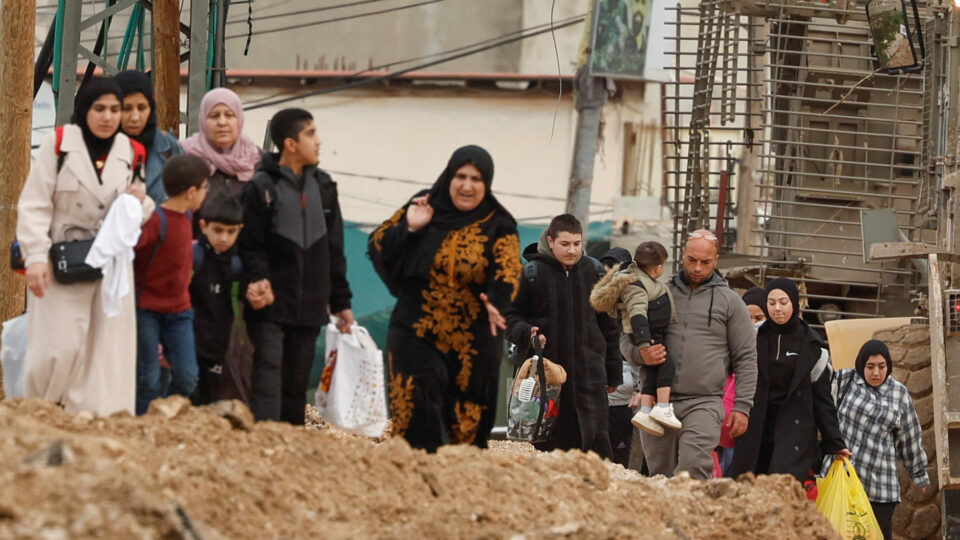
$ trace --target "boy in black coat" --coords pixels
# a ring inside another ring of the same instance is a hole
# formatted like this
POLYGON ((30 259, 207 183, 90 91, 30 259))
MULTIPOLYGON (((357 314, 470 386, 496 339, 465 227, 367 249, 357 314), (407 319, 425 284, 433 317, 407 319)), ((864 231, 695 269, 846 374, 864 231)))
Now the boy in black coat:
POLYGON ((619 328, 617 322, 606 314, 596 312, 589 304, 590 290, 605 272, 600 262, 583 254, 582 227, 573 215, 564 214, 554 218, 537 244, 530 244, 522 254, 527 261, 517 297, 505 315, 508 322, 507 338, 519 347, 528 348, 532 336, 539 334, 545 357, 563 366, 569 376, 562 388, 558 418, 549 441, 538 446, 539 450, 568 449, 591 450, 606 458, 611 456, 608 428, 608 394, 622 383, 622 360, 619 350, 619 328))
POLYGON ((244 380, 236 365, 228 365, 227 353, 234 323, 233 284, 240 279, 242 268, 236 246, 237 239, 243 226, 242 207, 237 199, 221 194, 202 207, 199 218, 200 236, 194 246, 193 257, 193 274, 190 285, 191 302, 194 310, 194 326, 199 374, 199 380, 193 402, 198 405, 206 404, 223 399, 245 399, 244 380))
POLYGON ((281 420, 297 425, 303 425, 307 384, 313 361, 315 343, 320 331, 328 323, 330 312, 338 318, 341 331, 348 332, 353 320, 350 301, 352 296, 346 278, 342 219, 335 184, 327 173, 317 167, 320 143, 311 113, 301 109, 284 109, 271 119, 270 134, 281 153, 264 155, 260 170, 243 190, 244 228, 240 235, 239 248, 244 268, 245 298, 251 309, 244 312, 254 350, 251 408, 257 420, 281 420), (269 302, 271 293, 276 297, 274 302, 269 302))

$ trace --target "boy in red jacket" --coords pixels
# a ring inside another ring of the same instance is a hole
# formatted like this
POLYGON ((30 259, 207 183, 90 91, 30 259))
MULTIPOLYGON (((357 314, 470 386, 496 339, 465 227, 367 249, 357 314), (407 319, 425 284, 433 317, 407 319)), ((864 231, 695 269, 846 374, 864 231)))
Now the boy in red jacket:
POLYGON ((172 378, 168 394, 191 395, 197 386, 198 375, 189 287, 193 263, 192 232, 192 220, 190 214, 199 208, 205 198, 210 170, 202 159, 191 155, 177 155, 168 161, 163 171, 164 188, 169 196, 143 226, 140 238, 135 250, 136 255, 134 264, 137 299, 137 384, 136 411, 138 415, 146 413, 150 402, 163 394, 158 353, 158 343, 163 345, 165 356, 170 364, 172 378))

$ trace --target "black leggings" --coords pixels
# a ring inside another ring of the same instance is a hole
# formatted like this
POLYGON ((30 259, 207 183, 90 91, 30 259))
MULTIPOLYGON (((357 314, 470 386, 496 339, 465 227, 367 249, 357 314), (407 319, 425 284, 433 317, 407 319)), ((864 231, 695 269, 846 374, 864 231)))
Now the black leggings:
POLYGON ((676 370, 676 364, 668 354, 665 362, 656 366, 641 366, 644 377, 644 383, 641 392, 644 395, 649 395, 656 396, 656 389, 664 387, 672 387, 676 370))
POLYGON ((892 518, 895 510, 899 503, 897 502, 890 502, 882 503, 871 501, 871 506, 879 525, 884 539, 893 539, 892 526, 892 518))

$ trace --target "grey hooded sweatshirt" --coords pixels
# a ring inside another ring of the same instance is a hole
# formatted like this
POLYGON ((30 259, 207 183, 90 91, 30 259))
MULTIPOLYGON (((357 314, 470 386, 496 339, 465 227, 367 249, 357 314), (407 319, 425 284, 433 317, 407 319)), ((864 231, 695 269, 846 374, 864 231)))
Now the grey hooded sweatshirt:
MULTIPOLYGON (((736 397, 733 410, 749 416, 757 381, 757 362, 756 339, 746 304, 718 273, 692 291, 681 277, 682 272, 672 277, 668 285, 674 300, 678 322, 668 326, 665 346, 678 365, 671 400, 711 396, 722 397, 726 378, 732 371, 736 376, 736 397)), ((629 342, 625 343, 621 339, 621 350, 627 358, 637 358, 637 349, 628 350, 629 342)))

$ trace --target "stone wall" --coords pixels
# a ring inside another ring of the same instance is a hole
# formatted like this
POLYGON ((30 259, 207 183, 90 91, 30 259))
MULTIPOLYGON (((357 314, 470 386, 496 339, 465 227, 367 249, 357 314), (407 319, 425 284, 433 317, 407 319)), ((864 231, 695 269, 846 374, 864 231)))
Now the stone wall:
POLYGON ((930 465, 927 470, 933 485, 923 494, 914 485, 902 465, 898 465, 900 483, 902 490, 902 503, 898 506, 893 518, 894 538, 914 540, 942 538, 940 500, 935 462, 936 453, 933 428, 934 417, 929 327, 924 325, 912 325, 879 332, 873 337, 886 343, 890 350, 894 366, 892 375, 907 387, 913 399, 923 430, 923 443, 930 465))

